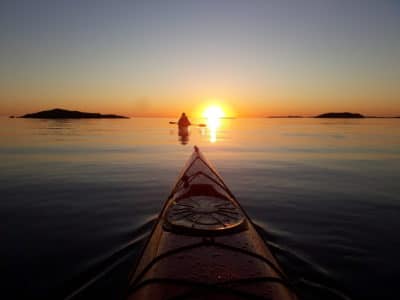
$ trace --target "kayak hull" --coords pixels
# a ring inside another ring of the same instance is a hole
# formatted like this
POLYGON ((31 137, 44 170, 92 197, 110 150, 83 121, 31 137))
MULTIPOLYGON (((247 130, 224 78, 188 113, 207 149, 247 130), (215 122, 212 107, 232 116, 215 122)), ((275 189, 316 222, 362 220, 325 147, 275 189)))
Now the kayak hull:
POLYGON ((163 208, 151 235, 143 251, 141 258, 131 275, 129 299, 277 299, 297 299, 277 261, 255 229, 251 221, 213 167, 196 148, 184 169, 163 208))

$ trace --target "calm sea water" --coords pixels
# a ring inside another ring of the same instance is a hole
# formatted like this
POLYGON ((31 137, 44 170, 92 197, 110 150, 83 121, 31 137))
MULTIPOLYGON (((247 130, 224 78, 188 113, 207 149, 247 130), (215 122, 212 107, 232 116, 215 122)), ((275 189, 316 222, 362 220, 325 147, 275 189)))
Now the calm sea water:
POLYGON ((276 252, 285 270, 295 280, 320 284, 315 289, 332 288, 355 299, 399 299, 395 292, 400 273, 400 119, 331 120, 317 119, 246 119, 224 120, 216 130, 192 127, 188 141, 182 140, 176 127, 168 124, 168 119, 92 120, 36 120, 0 118, 0 252, 2 280, 2 291, 32 299, 65 297, 86 283, 86 287, 75 298, 83 298, 94 291, 103 298, 118 299, 126 285, 126 275, 151 228, 164 200, 196 143, 209 160, 213 163, 246 210, 260 228, 262 235, 276 252))

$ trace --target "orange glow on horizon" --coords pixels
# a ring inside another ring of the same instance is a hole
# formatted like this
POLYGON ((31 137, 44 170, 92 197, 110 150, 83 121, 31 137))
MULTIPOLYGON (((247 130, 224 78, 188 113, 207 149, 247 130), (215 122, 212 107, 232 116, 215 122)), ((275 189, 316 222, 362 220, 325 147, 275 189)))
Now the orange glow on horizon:
POLYGON ((24 103, 25 99, 15 98, 4 99, 0 97, 0 116, 8 116, 12 115, 19 116, 30 113, 57 108, 87 112, 96 112, 106 114, 116 114, 131 117, 158 117, 169 118, 177 120, 182 112, 186 112, 190 119, 208 118, 204 112, 210 107, 219 107, 224 114, 219 118, 254 118, 274 116, 299 116, 310 117, 329 112, 346 112, 360 113, 366 116, 400 116, 396 101, 380 102, 369 99, 359 99, 355 98, 348 101, 334 97, 328 100, 317 103, 312 100, 289 98, 271 97, 264 99, 233 97, 228 97, 224 100, 206 100, 208 99, 217 99, 200 96, 190 96, 185 100, 178 97, 174 99, 168 98, 160 100, 153 98, 136 99, 124 98, 102 98, 98 100, 84 97, 79 98, 79 103, 65 100, 64 98, 32 101, 24 103))

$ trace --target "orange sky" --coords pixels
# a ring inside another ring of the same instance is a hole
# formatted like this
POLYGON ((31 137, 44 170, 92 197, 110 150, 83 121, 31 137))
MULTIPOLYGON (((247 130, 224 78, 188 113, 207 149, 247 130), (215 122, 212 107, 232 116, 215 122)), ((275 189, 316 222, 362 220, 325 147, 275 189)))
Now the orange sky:
POLYGON ((55 108, 61 108, 92 112, 111 113, 135 117, 178 117, 181 112, 186 112, 189 116, 196 117, 201 117, 203 112, 208 106, 213 105, 220 106, 227 117, 260 117, 282 115, 294 115, 311 116, 327 112, 341 112, 348 111, 361 113, 365 115, 384 116, 400 115, 400 111, 398 103, 395 98, 380 102, 378 98, 367 101, 362 98, 354 98, 348 100, 344 98, 328 99, 324 101, 317 101, 297 99, 295 97, 279 98, 273 98, 259 101, 258 99, 246 99, 209 97, 205 96, 196 98, 180 100, 167 99, 165 100, 155 100, 145 97, 135 100, 123 99, 119 100, 116 96, 115 100, 104 98, 100 101, 79 97, 74 101, 61 99, 58 101, 52 100, 38 100, 32 99, 31 101, 21 100, 2 100, 0 115, 21 115, 28 113, 55 108))

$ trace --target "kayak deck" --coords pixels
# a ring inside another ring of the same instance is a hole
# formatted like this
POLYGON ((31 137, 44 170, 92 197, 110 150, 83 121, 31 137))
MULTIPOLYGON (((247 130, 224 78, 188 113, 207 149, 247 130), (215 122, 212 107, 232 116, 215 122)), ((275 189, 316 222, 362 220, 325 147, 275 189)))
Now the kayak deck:
POLYGON ((150 237, 143 250, 141 258, 131 275, 128 299, 293 299, 297 299, 276 260, 255 229, 247 215, 218 174, 196 147, 194 152, 184 168, 161 212, 150 237))

